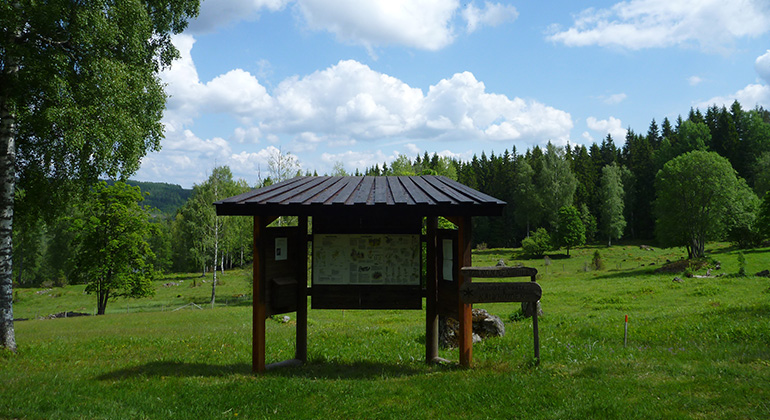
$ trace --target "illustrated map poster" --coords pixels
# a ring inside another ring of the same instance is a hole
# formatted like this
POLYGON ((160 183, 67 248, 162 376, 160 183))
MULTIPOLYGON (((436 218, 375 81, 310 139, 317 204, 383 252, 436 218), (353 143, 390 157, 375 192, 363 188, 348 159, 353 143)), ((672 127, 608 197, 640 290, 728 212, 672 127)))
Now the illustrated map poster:
POLYGON ((313 241, 313 284, 324 285, 420 285, 420 246, 419 235, 413 234, 315 234, 313 241))

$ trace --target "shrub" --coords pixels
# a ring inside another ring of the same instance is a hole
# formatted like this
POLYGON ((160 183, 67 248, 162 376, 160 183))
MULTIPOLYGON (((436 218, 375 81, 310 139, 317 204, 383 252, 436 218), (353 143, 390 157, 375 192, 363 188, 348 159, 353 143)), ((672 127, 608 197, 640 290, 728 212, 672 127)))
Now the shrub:
POLYGON ((592 259, 591 266, 593 270, 603 270, 604 268, 604 263, 601 255, 599 251, 600 250, 595 250, 594 254, 592 259))
POLYGON ((525 254, 531 258, 538 258, 543 256, 547 251, 551 249, 551 239, 546 229, 542 228, 538 228, 534 233, 531 233, 530 237, 526 238, 522 241, 522 248, 525 254))

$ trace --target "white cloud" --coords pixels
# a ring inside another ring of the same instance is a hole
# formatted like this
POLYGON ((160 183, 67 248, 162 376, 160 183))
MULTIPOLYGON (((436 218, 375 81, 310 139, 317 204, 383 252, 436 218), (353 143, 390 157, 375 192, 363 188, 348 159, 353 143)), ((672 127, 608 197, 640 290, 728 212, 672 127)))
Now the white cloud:
POLYGON ((759 75, 765 82, 770 83, 770 49, 766 53, 756 59, 755 64, 755 70, 759 75))
POLYGON ((261 130, 257 127, 246 127, 248 128, 241 127, 237 127, 234 132, 233 137, 234 140, 239 143, 258 143, 262 135, 261 130))
POLYGON ((445 79, 430 87, 425 99, 423 110, 426 120, 422 130, 433 131, 436 138, 514 141, 518 140, 527 143, 537 143, 552 140, 556 142, 566 142, 573 125, 570 114, 531 100, 527 101, 520 98, 510 99, 504 95, 487 93, 484 84, 476 80, 471 72, 457 73, 449 79, 445 79))
POLYGON ((208 176, 207 172, 217 164, 229 164, 232 150, 228 142, 224 139, 217 137, 209 139, 203 139, 197 136, 189 129, 179 130, 167 129, 162 143, 163 149, 159 152, 150 153, 143 158, 141 167, 136 174, 136 180, 153 180, 162 179, 167 182, 177 183, 186 188, 191 188, 193 183, 201 182, 208 176))
POLYGON ((733 94, 714 97, 706 101, 696 104, 697 108, 705 109, 713 105, 729 107, 736 99, 741 104, 744 109, 748 109, 753 108, 758 105, 762 106, 766 108, 770 107, 770 86, 761 84, 751 84, 733 94))
POLYGON ((352 0, 298 0, 297 6, 309 28, 331 32, 343 41, 368 46, 397 44, 427 50, 438 50, 450 44, 454 39, 451 20, 459 5, 459 0, 427 0, 418 2, 411 0, 370 0, 366 1, 352 0))
POLYGON ((269 159, 277 154, 282 153, 292 160, 297 161, 296 155, 287 153, 272 145, 255 152, 250 152, 242 151, 239 153, 230 155, 226 162, 234 174, 252 174, 263 178, 267 177, 269 159))
POLYGON ((608 47, 618 47, 635 50, 645 48, 696 45, 702 48, 724 48, 737 38, 758 36, 767 33, 770 29, 770 4, 765 0, 631 0, 618 3, 607 9, 587 9, 575 16, 573 26, 565 31, 555 25, 550 31, 549 40, 562 43, 568 46, 583 46, 594 45, 608 47))
POLYGON ((691 76, 687 79, 689 84, 692 86, 696 86, 700 84, 704 81, 704 79, 698 76, 692 75, 694 76, 691 76))
MULTIPOLYGON (((615 142, 623 142, 627 133, 627 129, 623 128, 621 120, 611 116, 606 120, 598 120, 594 117, 588 117, 586 122, 589 129, 600 133, 604 136, 609 133, 615 142)), ((588 132, 582 134, 584 139, 593 139, 588 132)))
POLYGON ((183 34, 174 36, 173 41, 180 53, 180 59, 174 62, 172 66, 161 73, 161 80, 167 84, 166 91, 169 96, 164 120, 175 127, 187 124, 203 111, 230 114, 237 118, 247 121, 251 116, 269 109, 273 106, 272 100, 265 89, 253 75, 241 69, 234 69, 206 83, 201 82, 190 53, 196 40, 192 36, 183 34))
POLYGON ((615 105, 620 103, 624 101, 627 97, 628 96, 624 93, 616 93, 618 94, 614 94, 606 96, 601 96, 600 99, 606 104, 611 105, 615 105))
POLYGON ((409 143, 405 145, 406 150, 409 155, 415 156, 423 152, 421 148, 419 148, 416 144, 412 143, 409 143))
MULTIPOLYGON (((258 161, 259 155, 233 153, 229 142, 244 144, 244 148, 262 142, 290 147, 292 152, 309 155, 319 148, 349 147, 366 148, 365 144, 405 144, 408 152, 414 154, 418 143, 442 141, 459 141, 504 142, 507 148, 513 143, 523 148, 551 141, 557 144, 567 143, 573 124, 570 114, 536 101, 487 92, 485 85, 469 72, 458 73, 433 85, 425 92, 389 75, 378 72, 356 61, 346 60, 308 75, 287 78, 270 90, 260 84, 255 76, 240 69, 232 70, 207 82, 200 80, 191 56, 194 38, 185 34, 174 38, 182 57, 161 75, 171 95, 163 119, 166 129, 163 151, 148 158, 147 168, 163 168, 175 177, 190 177, 200 183, 201 168, 211 168, 215 164, 231 164, 246 168, 258 161), (203 139, 193 134, 193 127, 199 116, 213 114, 231 117, 236 124, 227 140, 219 137, 203 139), (186 159, 173 164, 181 155, 186 155, 186 159)), ((367 159, 347 156, 346 167, 367 167, 354 162, 367 159)))
POLYGON ((713 105, 729 107, 736 100, 745 108, 754 108, 755 106, 770 107, 770 49, 766 53, 758 57, 755 61, 755 69, 758 74, 767 84, 756 83, 750 84, 734 93, 722 96, 717 96, 705 101, 696 104, 695 106, 699 108, 706 108, 713 105))
POLYGON ((259 11, 266 10, 274 12, 282 9, 288 4, 290 0, 206 0, 201 2, 201 6, 199 16, 189 24, 189 31, 193 33, 203 33, 212 31, 216 28, 229 25, 239 21, 256 19, 259 11))
POLYGON ((370 48, 387 45, 399 45, 426 50, 438 50, 452 43, 456 37, 454 26, 458 17, 465 21, 467 33, 471 33, 483 26, 496 26, 516 19, 519 15, 515 7, 498 3, 485 2, 483 8, 469 2, 462 11, 459 0, 352 0, 207 0, 202 2, 200 16, 189 24, 189 32, 194 34, 210 32, 217 28, 243 21, 256 20, 262 11, 277 12, 286 9, 288 5, 294 4, 295 15, 301 19, 303 24, 313 30, 325 31, 334 34, 340 41, 370 48))
POLYGON ((381 166, 383 162, 390 162, 398 156, 396 152, 390 156, 385 154, 380 150, 374 151, 347 151, 340 153, 321 153, 321 161, 326 164, 327 168, 322 172, 329 172, 336 162, 342 162, 344 167, 349 168, 356 168, 363 171, 375 165, 381 166))
POLYGON ((473 3, 469 3, 462 12, 462 17, 466 20, 467 24, 466 29, 468 33, 472 33, 481 26, 497 26, 503 23, 516 20, 518 16, 518 12, 514 6, 499 4, 501 3, 491 3, 487 1, 482 9, 476 7, 473 3))

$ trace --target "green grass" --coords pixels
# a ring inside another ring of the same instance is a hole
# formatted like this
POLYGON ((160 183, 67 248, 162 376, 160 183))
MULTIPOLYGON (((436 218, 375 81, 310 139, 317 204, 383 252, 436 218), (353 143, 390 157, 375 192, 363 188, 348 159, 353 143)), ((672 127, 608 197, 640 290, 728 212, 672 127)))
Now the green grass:
MULTIPOLYGON (((244 271, 226 274, 215 309, 170 311, 189 302, 208 303, 211 283, 189 288, 190 277, 181 286, 159 287, 155 298, 135 301, 111 302, 106 316, 16 322, 18 354, 0 353, 0 418, 249 418, 439 418, 443 419, 484 418, 662 418, 770 418, 770 278, 738 277, 737 251, 719 243, 710 247, 712 258, 721 261, 723 278, 685 278, 683 283, 671 282, 675 274, 654 274, 665 261, 681 259, 681 249, 646 251, 632 245, 573 249, 569 260, 553 255, 547 267, 544 260, 522 260, 518 250, 497 249, 475 252, 474 265, 493 265, 500 259, 538 268, 542 290, 541 365, 532 364, 532 320, 510 321, 519 304, 476 304, 505 319, 506 336, 474 345, 474 369, 424 364, 424 311, 309 311, 308 365, 271 371, 261 376, 251 375, 251 303, 235 296, 248 293, 244 271), (583 271, 597 248, 603 255, 606 271, 583 271), (623 347, 623 319, 629 314, 629 343, 623 347)), ((83 295, 81 286, 70 286, 42 294, 22 289, 14 308, 17 317, 31 317, 67 310, 93 312, 94 296, 83 295)), ((267 363, 293 358, 294 324, 267 320, 267 363)), ((770 268, 770 248, 745 253, 748 274, 770 268)), ((441 350, 440 356, 457 361, 457 350, 441 350)), ((182 278, 159 280, 158 285, 182 278)))

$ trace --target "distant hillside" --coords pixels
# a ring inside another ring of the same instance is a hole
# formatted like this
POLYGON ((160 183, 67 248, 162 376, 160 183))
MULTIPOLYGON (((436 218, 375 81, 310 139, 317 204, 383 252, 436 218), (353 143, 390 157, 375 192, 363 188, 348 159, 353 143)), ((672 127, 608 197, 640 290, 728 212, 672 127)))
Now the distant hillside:
POLYGON ((161 213, 173 215, 180 208, 181 208, 191 195, 193 189, 183 189, 180 185, 157 182, 145 182, 130 180, 126 184, 139 187, 144 197, 143 205, 158 209, 161 213))

